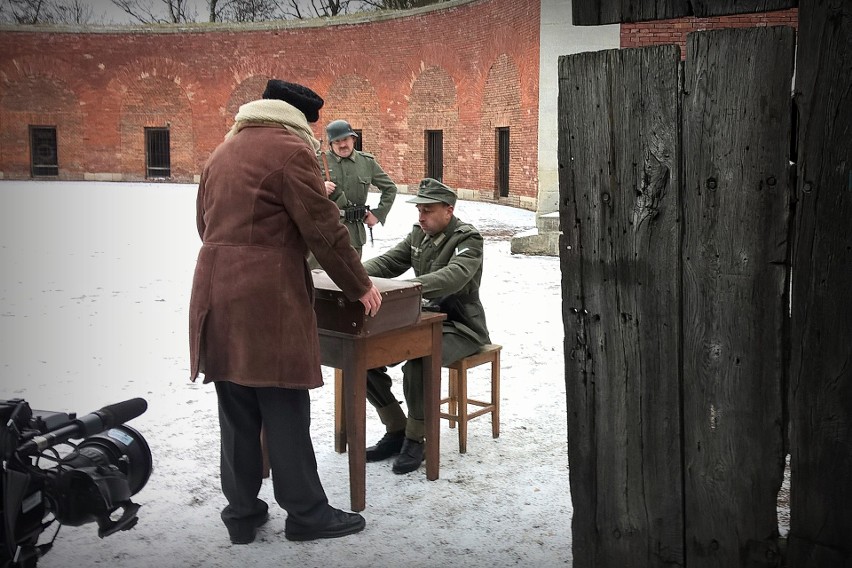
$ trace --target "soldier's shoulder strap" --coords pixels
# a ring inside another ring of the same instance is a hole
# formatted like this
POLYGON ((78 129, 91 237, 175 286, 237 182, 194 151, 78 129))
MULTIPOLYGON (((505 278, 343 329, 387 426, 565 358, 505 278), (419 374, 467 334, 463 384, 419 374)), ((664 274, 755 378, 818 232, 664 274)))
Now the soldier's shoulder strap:
POLYGON ((471 224, 454 217, 451 223, 455 223, 455 227, 452 229, 454 233, 464 233, 462 234, 473 233, 478 234, 479 232, 477 228, 471 224))

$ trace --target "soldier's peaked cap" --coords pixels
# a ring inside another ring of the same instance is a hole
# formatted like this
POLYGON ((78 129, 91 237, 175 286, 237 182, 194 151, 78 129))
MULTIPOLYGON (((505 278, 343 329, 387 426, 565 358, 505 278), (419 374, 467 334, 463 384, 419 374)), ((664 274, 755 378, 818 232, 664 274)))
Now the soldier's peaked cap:
POLYGON ((448 205, 454 206, 456 202, 457 196, 454 190, 442 183, 432 178, 424 178, 420 183, 416 197, 408 200, 407 202, 417 204, 444 203, 448 205))

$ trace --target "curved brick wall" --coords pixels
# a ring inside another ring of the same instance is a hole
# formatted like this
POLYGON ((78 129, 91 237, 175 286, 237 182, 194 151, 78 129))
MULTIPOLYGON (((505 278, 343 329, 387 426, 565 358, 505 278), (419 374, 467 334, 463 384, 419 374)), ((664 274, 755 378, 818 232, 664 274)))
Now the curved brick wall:
POLYGON ((30 178, 28 125, 57 126, 60 179, 105 179, 142 180, 145 176, 144 126, 170 127, 172 180, 193 182, 208 155, 220 142, 240 104, 259 97, 269 76, 307 83, 327 100, 315 133, 322 138, 325 122, 344 117, 364 133, 364 150, 373 152, 397 184, 415 184, 425 175, 425 129, 444 131, 444 182, 461 190, 463 197, 498 201, 495 179, 495 128, 510 127, 510 196, 499 201, 513 206, 536 196, 539 54, 539 3, 510 0, 457 0, 437 7, 369 18, 364 16, 339 20, 246 25, 205 25, 159 28, 116 28, 97 30, 3 28, 0 32, 0 175, 8 179, 30 178))

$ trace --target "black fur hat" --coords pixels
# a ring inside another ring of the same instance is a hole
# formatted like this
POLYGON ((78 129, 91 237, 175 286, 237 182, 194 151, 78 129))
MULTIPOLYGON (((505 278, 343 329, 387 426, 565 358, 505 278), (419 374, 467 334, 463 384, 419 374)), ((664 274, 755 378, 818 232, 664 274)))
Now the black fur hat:
POLYGON ((310 123, 316 122, 319 118, 319 111, 322 107, 324 103, 323 99, 316 93, 305 86, 276 79, 270 79, 262 96, 263 99, 276 99, 281 100, 290 104, 303 112, 307 121, 310 123))

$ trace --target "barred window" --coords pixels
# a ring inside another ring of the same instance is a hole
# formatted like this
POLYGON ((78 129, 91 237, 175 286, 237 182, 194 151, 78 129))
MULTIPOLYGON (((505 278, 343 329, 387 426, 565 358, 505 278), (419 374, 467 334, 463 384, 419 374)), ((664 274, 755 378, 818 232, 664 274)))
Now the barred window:
POLYGON ((509 194, 509 165, 510 161, 509 150, 509 127, 496 128, 496 143, 497 147, 496 158, 496 186, 500 197, 507 197, 509 194))
POLYGON ((443 131, 439 130, 426 130, 426 177, 430 177, 439 181, 443 181, 443 131))
POLYGON ((170 133, 168 128, 145 128, 146 166, 146 178, 169 178, 171 175, 170 162, 170 133))
POLYGON ((56 126, 30 126, 31 173, 31 177, 48 176, 58 176, 58 159, 56 126))

